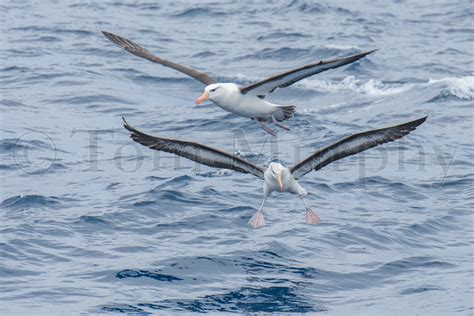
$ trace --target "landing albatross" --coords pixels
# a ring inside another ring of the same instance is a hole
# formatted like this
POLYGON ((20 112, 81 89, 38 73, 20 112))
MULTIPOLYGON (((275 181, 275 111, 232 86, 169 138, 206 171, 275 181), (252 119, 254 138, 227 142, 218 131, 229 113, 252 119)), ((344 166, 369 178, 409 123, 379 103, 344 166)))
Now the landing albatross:
POLYGON ((283 88, 310 76, 354 62, 362 58, 375 51, 373 50, 346 57, 317 62, 309 64, 278 74, 272 76, 268 78, 246 86, 241 86, 234 83, 220 83, 209 75, 179 64, 166 60, 154 55, 150 52, 137 44, 123 37, 108 32, 102 31, 103 35, 118 46, 135 55, 176 70, 185 74, 201 82, 205 85, 204 92, 196 101, 197 106, 208 99, 226 111, 248 118, 255 120, 259 126, 269 133, 275 136, 275 132, 264 123, 271 122, 277 126, 284 129, 289 130, 289 128, 280 122, 292 117, 296 107, 292 105, 288 106, 275 104, 265 100, 265 96, 279 88, 283 88))
POLYGON ((375 146, 396 140, 408 134, 425 121, 428 116, 397 125, 368 131, 348 136, 337 142, 318 150, 294 166, 286 167, 279 163, 273 161, 266 169, 255 165, 238 156, 201 144, 183 140, 150 136, 135 129, 124 120, 124 127, 131 132, 131 138, 136 142, 155 150, 172 153, 177 155, 211 167, 229 169, 244 173, 248 173, 264 180, 263 200, 258 210, 248 222, 252 227, 257 228, 265 225, 263 208, 267 198, 273 191, 288 192, 296 194, 301 198, 306 210, 306 223, 315 225, 320 222, 319 216, 307 205, 304 199, 308 192, 296 181, 312 170, 318 170, 331 163, 342 158, 359 153, 375 146))

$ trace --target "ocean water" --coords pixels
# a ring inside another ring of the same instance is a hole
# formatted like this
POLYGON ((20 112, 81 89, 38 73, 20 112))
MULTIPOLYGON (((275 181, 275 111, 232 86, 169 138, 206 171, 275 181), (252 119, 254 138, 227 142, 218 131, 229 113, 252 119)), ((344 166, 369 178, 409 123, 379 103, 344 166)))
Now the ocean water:
POLYGON ((320 2, 305 0, 283 1, 167 1, 14 1, 1 2, 2 45, 0 49, 0 315, 132 314, 229 313, 307 313, 337 315, 422 315, 473 314, 473 164, 474 42, 472 1, 348 1, 320 2), (254 231, 246 223, 261 203, 263 181, 249 175, 213 169, 133 144, 122 125, 121 116, 125 116, 130 124, 148 133, 198 141, 238 154, 262 166, 277 158, 290 165, 321 147, 349 134, 418 117, 429 113, 428 121, 404 139, 334 163, 301 179, 301 184, 312 194, 306 199, 323 221, 314 227, 304 224, 305 210, 297 197, 287 193, 271 195, 265 208, 267 226, 254 231), (128 54, 102 36, 101 29, 128 37, 162 57, 203 70, 220 80, 247 84, 275 73, 321 59, 342 56, 376 48, 380 50, 354 64, 317 75, 269 95, 271 102, 297 105, 296 117, 286 122, 292 129, 272 138, 250 120, 234 116, 213 105, 194 106, 194 99, 202 93, 203 85, 179 73, 128 54))

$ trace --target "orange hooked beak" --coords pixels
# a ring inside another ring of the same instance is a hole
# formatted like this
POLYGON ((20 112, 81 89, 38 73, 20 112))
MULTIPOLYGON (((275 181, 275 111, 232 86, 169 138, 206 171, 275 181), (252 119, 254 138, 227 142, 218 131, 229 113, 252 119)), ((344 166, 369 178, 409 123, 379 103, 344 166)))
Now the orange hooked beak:
POLYGON ((209 99, 209 95, 207 91, 205 91, 200 97, 195 100, 196 105, 198 105, 205 101, 209 99))
POLYGON ((277 173, 276 176, 276 180, 280 188, 280 191, 283 192, 284 190, 284 188, 281 177, 282 177, 282 173, 277 173))

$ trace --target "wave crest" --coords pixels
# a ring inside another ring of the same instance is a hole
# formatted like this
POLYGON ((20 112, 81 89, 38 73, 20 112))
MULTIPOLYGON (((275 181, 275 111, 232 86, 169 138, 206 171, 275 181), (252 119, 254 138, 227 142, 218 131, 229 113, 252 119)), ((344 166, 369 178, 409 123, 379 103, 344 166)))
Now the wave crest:
POLYGON ((430 85, 435 85, 440 84, 444 86, 444 88, 439 95, 430 101, 436 101, 447 98, 452 97, 462 100, 474 100, 474 76, 468 76, 466 77, 449 77, 438 79, 430 79, 428 83, 430 85))
POLYGON ((14 196, 6 199, 0 204, 0 208, 13 208, 18 209, 18 208, 41 207, 52 207, 56 206, 60 203, 58 198, 54 197, 46 197, 46 196, 31 194, 33 195, 25 195, 21 194, 23 195, 14 196))
POLYGON ((333 82, 335 81, 305 79, 295 85, 306 89, 331 93, 349 90, 362 94, 373 96, 388 96, 398 94, 406 91, 412 87, 408 84, 392 83, 385 83, 381 81, 373 79, 364 82, 360 79, 358 79, 354 76, 347 76, 341 81, 333 82))

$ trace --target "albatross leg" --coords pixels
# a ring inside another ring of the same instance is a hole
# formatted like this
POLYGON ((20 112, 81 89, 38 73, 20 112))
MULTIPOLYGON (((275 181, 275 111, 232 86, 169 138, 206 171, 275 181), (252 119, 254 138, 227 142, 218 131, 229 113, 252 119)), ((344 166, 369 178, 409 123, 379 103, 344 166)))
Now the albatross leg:
POLYGON ((266 199, 266 197, 264 197, 264 198, 261 205, 259 209, 252 217, 248 222, 248 224, 254 228, 258 228, 264 226, 265 224, 264 216, 263 211, 263 207, 265 203, 266 199))
POLYGON ((273 136, 276 136, 276 132, 275 132, 264 124, 263 122, 258 119, 256 119, 257 122, 261 128, 273 136))
POLYGON ((320 223, 321 221, 319 217, 311 208, 307 206, 306 202, 303 197, 303 196, 300 195, 300 197, 304 204, 306 209, 306 223, 312 225, 316 225, 320 223))
POLYGON ((272 115, 272 120, 273 124, 274 124, 279 127, 288 131, 290 131, 290 128, 277 121, 274 115, 272 115))

